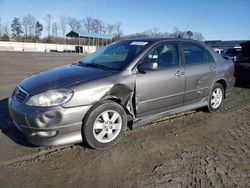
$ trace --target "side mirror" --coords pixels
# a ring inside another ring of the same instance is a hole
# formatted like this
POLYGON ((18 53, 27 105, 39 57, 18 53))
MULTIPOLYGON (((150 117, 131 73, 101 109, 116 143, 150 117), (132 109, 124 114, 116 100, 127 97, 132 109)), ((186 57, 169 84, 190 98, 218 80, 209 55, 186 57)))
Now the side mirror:
POLYGON ((157 70, 158 66, 158 63, 154 62, 149 62, 147 63, 143 63, 138 65, 138 70, 144 72, 142 71, 151 70, 157 70))

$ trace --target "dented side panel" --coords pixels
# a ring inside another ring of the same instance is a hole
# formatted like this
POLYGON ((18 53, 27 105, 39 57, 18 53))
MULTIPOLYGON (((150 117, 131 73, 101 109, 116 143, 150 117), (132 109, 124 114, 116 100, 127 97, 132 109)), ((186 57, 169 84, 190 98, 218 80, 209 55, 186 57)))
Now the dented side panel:
POLYGON ((134 93, 134 81, 130 82, 132 83, 122 83, 114 84, 112 88, 110 89, 108 93, 107 93, 101 98, 103 99, 107 99, 114 98, 119 100, 124 108, 125 108, 127 112, 133 116, 135 118, 135 109, 133 101, 134 93))
POLYGON ((210 87, 216 78, 216 64, 213 62, 209 63, 188 65, 185 66, 186 84, 184 99, 184 105, 188 105, 188 104, 200 101, 203 98, 208 96, 209 95, 210 87))
POLYGON ((125 75, 121 74, 114 74, 113 76, 105 77, 107 78, 98 79, 90 81, 89 82, 82 85, 79 83, 71 86, 68 88, 74 90, 74 95, 70 102, 67 103, 62 106, 65 107, 71 107, 78 106, 93 105, 99 101, 101 100, 113 98, 119 100, 128 113, 130 113, 134 118, 135 116, 134 104, 133 102, 135 83, 135 78, 133 75, 129 74, 125 75))

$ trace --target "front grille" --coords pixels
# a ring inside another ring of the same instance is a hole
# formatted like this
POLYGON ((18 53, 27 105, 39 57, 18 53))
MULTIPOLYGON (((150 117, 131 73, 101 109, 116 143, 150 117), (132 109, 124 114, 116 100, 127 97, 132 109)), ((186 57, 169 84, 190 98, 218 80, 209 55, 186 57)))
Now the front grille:
POLYGON ((15 89, 15 94, 14 94, 17 101, 23 103, 28 95, 28 93, 23 89, 19 86, 15 89))

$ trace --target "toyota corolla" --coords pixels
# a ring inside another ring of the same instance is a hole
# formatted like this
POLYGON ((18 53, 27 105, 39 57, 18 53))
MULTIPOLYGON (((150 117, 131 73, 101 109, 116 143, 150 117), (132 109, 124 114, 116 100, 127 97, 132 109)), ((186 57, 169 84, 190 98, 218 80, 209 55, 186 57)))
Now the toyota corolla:
POLYGON ((139 38, 120 41, 111 44, 98 50, 94 53, 75 63, 50 70, 34 74, 21 81, 17 86, 9 100, 9 111, 16 127, 25 135, 29 142, 41 146, 60 145, 64 144, 85 142, 93 148, 100 149, 109 147, 120 139, 129 124, 133 128, 141 126, 168 115, 203 107, 207 107, 212 112, 219 109, 224 98, 228 96, 232 90, 235 81, 234 74, 234 66, 232 60, 225 59, 201 42, 192 40, 157 38, 139 38))

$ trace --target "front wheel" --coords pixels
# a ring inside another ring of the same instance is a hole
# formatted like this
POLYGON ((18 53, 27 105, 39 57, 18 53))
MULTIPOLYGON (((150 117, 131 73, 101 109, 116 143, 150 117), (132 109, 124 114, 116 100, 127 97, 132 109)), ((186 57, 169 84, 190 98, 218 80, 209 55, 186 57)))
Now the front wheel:
POLYGON ((208 104, 208 110, 211 112, 217 111, 220 107, 224 98, 224 91, 225 93, 223 86, 221 84, 217 83, 212 87, 209 97, 208 104))
POLYGON ((93 148, 98 149, 102 149, 107 148, 115 144, 121 137, 127 125, 127 117, 126 113, 122 107, 118 104, 112 101, 106 100, 102 101, 100 101, 99 104, 92 109, 90 111, 87 115, 84 122, 82 133, 83 138, 87 144, 93 148))

